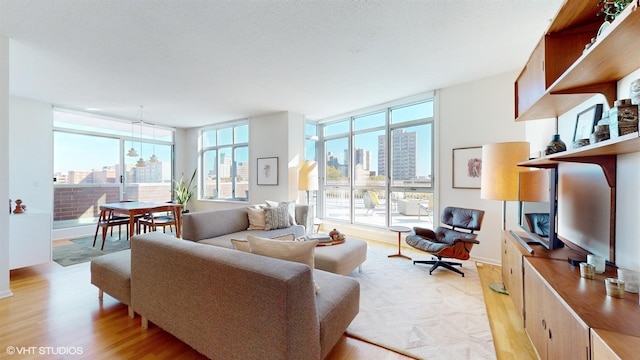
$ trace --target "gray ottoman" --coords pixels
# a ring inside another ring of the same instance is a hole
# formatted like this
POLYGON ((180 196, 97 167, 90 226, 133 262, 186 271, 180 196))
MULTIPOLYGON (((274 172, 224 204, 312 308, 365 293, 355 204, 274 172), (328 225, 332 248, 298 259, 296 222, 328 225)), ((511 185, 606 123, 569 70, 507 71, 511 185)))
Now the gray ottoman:
POLYGON ((317 246, 314 251, 315 257, 314 266, 318 269, 342 275, 346 275, 352 272, 355 268, 360 267, 361 272, 361 265, 366 259, 367 247, 367 243, 362 240, 347 238, 344 243, 327 246, 317 246))
POLYGON ((91 273, 91 283, 99 288, 99 297, 102 301, 104 291, 108 294, 128 306, 128 311, 129 317, 133 318, 135 314, 131 306, 131 287, 130 283, 131 273, 131 250, 125 250, 119 252, 103 255, 92 260, 90 265, 91 273))

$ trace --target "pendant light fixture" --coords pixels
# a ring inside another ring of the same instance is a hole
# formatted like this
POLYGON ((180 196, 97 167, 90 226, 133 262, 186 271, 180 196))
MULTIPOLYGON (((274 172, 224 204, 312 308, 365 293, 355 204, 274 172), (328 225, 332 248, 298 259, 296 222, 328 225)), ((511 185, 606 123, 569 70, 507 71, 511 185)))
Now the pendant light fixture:
MULTIPOLYGON (((140 105, 139 104, 141 112, 140 121, 140 144, 141 152, 139 153, 143 154, 142 147, 142 135, 143 115, 143 110, 144 106, 140 105)), ((144 160, 141 154, 140 156, 140 157, 136 164, 136 167, 140 168, 144 168, 146 165, 144 160)))
POLYGON ((152 156, 150 158, 149 162, 152 164, 156 164, 158 161, 158 159, 156 155, 155 154, 155 126, 153 123, 152 128, 153 146, 152 156))
POLYGON ((132 146, 129 150, 127 154, 128 157, 137 157, 138 155, 137 151, 136 150, 133 146, 134 128, 134 123, 132 120, 131 125, 131 129, 132 146))

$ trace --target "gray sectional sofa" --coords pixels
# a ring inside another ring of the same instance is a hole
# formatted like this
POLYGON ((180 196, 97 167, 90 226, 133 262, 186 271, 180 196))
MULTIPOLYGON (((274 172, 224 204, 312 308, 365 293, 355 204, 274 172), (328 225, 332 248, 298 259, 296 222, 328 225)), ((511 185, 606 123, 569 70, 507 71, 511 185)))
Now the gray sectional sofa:
MULTIPOLYGON (((229 209, 189 213, 183 216, 183 237, 186 241, 158 232, 137 235, 131 238, 131 250, 102 256, 93 260, 91 266, 91 282, 100 289, 100 297, 104 291, 130 306, 129 313, 133 318, 134 312, 142 316, 142 326, 146 328, 150 322, 172 334, 209 358, 218 359, 323 359, 335 345, 359 311, 360 286, 356 280, 341 275, 350 273, 366 259, 367 242, 349 238, 343 245, 314 247, 315 270, 308 265, 234 250, 230 238, 245 238, 248 233, 261 237, 273 237, 290 233, 297 237, 305 236, 305 225, 297 225, 275 230, 246 230, 249 226, 247 207, 229 209)), ((307 224, 307 206, 299 204, 296 208, 296 221, 301 224, 307 224)))
POLYGON ((134 236, 131 241, 131 306, 142 318, 143 327, 150 322, 162 328, 211 359, 323 359, 331 350, 359 311, 360 283, 350 278, 311 268, 306 265, 189 241, 182 241, 159 232, 134 236), (317 294, 314 289, 314 280, 321 289, 317 294))
MULTIPOLYGON (((280 235, 293 234, 297 238, 305 235, 305 229, 311 229, 313 224, 308 215, 308 205, 296 205, 295 209, 297 225, 286 228, 271 230, 246 230, 249 228, 248 211, 247 207, 242 207, 187 213, 182 216, 182 238, 200 243, 233 249, 231 239, 245 239, 248 234, 260 237, 272 238, 280 235)), ((318 246, 315 251, 315 268, 343 275, 351 273, 354 269, 359 268, 366 259, 367 246, 366 242, 358 239, 348 238, 345 243, 335 246, 318 246)))
POLYGON ((281 235, 292 234, 297 238, 305 235, 305 229, 310 229, 308 215, 308 205, 296 205, 295 209, 297 225, 293 225, 287 228, 276 229, 272 230, 248 230, 250 223, 249 223, 247 207, 241 207, 186 213, 182 217, 182 239, 233 249, 231 238, 241 239, 245 239, 247 234, 251 234, 255 236, 271 238, 281 235))

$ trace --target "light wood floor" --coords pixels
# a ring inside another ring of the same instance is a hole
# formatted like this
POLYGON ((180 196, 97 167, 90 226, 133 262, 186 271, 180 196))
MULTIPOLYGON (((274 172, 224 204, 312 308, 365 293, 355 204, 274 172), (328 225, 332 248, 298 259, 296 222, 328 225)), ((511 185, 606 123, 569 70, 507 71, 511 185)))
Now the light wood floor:
MULTIPOLYGON (((205 359, 201 355, 155 325, 144 331, 140 326, 140 317, 131 320, 127 315, 127 308, 106 294, 101 304, 97 297, 97 290, 90 282, 89 263, 65 267, 51 263, 43 265, 11 271, 11 290, 15 296, 0 300, 0 359, 90 358, 97 359, 205 359), (19 356, 7 354, 7 346, 32 351, 29 356, 19 356), (42 352, 54 353, 63 351, 81 351, 83 356, 48 356, 42 352)), ((495 342, 498 359, 536 359, 535 355, 526 335, 518 323, 515 310, 508 296, 495 293, 487 289, 485 296, 495 342)), ((397 360, 410 358, 374 345, 344 336, 326 358, 332 360, 355 359, 372 359, 397 360)), ((478 269, 485 289, 488 283, 500 281, 500 268, 484 265, 478 269)))

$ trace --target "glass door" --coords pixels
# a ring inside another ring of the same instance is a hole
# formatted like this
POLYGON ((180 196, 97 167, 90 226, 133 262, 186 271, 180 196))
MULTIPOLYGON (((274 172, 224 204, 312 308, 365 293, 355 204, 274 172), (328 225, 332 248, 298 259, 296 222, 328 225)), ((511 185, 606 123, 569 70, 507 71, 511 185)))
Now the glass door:
POLYGON ((120 139, 67 132, 54 131, 54 149, 53 153, 54 169, 53 179, 54 183, 54 228, 62 228, 95 223, 99 215, 99 205, 108 202, 119 201, 122 190, 122 185, 120 179, 120 139))

